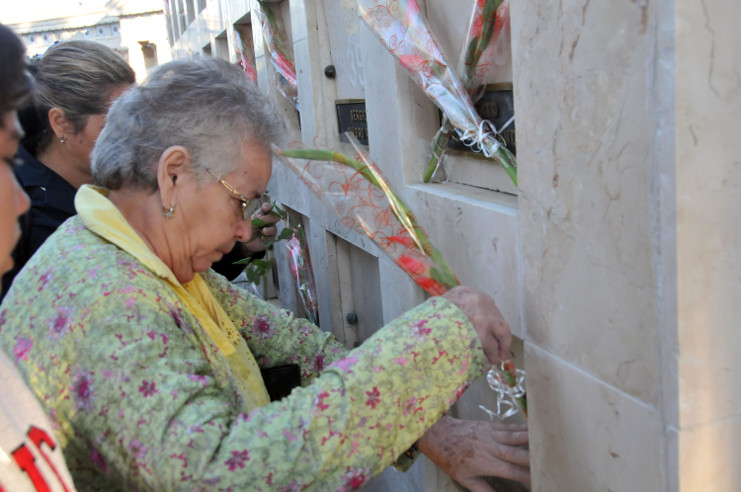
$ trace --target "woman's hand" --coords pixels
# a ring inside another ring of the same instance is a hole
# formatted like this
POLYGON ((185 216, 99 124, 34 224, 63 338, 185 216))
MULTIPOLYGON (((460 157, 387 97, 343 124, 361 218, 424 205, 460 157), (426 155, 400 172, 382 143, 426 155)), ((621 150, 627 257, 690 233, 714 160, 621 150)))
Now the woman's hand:
POLYGON ((496 477, 514 480, 530 486, 529 453, 526 447, 529 441, 527 426, 477 421, 460 420, 444 416, 417 441, 419 450, 451 477, 472 492, 495 492, 482 477, 496 477))
POLYGON ((243 248, 248 254, 260 252, 266 250, 265 241, 271 241, 275 239, 277 232, 277 222, 281 219, 276 215, 270 213, 272 209, 272 204, 268 202, 264 202, 261 207, 253 216, 253 218, 262 220, 266 224, 260 227, 253 225, 251 239, 243 244, 243 248))
POLYGON ((510 329, 492 298, 480 291, 464 286, 457 286, 442 295, 461 309, 473 325, 483 346, 485 355, 491 364, 498 364, 502 360, 508 358, 511 341, 510 329))

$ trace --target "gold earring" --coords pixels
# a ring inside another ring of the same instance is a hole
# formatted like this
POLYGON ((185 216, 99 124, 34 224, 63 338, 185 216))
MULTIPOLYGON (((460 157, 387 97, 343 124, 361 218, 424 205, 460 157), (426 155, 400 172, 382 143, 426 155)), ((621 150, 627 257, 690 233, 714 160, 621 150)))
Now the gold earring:
POLYGON ((66 140, 66 136, 63 134, 60 138, 60 142, 63 144, 65 144, 66 140))

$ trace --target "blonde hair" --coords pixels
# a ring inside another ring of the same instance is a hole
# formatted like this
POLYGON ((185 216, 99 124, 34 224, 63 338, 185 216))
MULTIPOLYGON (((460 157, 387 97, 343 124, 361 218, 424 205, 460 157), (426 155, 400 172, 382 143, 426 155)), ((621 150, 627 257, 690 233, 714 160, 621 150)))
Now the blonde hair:
POLYGON ((82 131, 90 115, 107 113, 108 108, 106 104, 112 90, 122 85, 130 85, 135 83, 135 72, 118 53, 104 45, 92 41, 72 40, 59 43, 49 48, 37 62, 35 69, 36 91, 34 104, 36 116, 39 120, 37 126, 31 123, 26 126, 39 129, 24 142, 24 146, 34 154, 38 154, 48 146, 53 136, 48 118, 48 110, 55 106, 64 111, 66 118, 72 123, 75 134, 82 131))

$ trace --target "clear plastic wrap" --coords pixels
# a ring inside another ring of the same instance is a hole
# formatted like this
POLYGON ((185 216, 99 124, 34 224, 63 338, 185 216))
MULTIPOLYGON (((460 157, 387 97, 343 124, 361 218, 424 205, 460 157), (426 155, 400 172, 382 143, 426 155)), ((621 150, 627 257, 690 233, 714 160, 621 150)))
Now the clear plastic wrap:
POLYGON ((251 46, 248 41, 247 37, 237 29, 235 29, 236 49, 240 67, 243 69, 247 78, 254 83, 257 83, 257 73, 253 63, 252 62, 250 56, 251 46))
MULTIPOLYGON (((497 61, 502 58, 508 58, 497 54, 505 43, 499 41, 508 37, 502 33, 508 33, 509 27, 509 15, 508 0, 476 0, 466 31, 465 42, 458 58, 457 72, 460 76, 461 82, 468 92, 473 102, 477 101, 483 93, 485 79, 492 64, 497 65, 497 61)), ((426 171, 423 178, 423 182, 429 182, 444 159, 448 143, 452 136, 454 128, 447 116, 443 116, 442 126, 433 139, 431 157, 426 171)))
POLYGON ((337 215, 343 225, 361 234, 366 235, 418 284, 431 295, 440 295, 453 286, 458 285, 458 281, 439 252, 432 244, 412 213, 391 189, 375 164, 370 159, 352 134, 346 133, 352 147, 348 153, 353 157, 337 152, 312 149, 276 150, 277 154, 321 200, 337 215))
POLYGON ((299 109, 297 82, 295 68, 291 54, 287 48, 287 44, 283 32, 278 25, 274 14, 268 5, 258 0, 259 8, 255 10, 260 20, 266 48, 270 56, 270 59, 275 71, 276 88, 282 95, 292 101, 298 111, 299 109))
POLYGON ((287 249, 291 272, 295 282, 307 318, 317 326, 319 323, 318 307, 315 292, 315 285, 311 265, 309 253, 302 228, 299 225, 294 231, 293 235, 285 244, 287 249))
POLYGON ((421 13, 416 0, 358 0, 359 9, 362 17, 388 50, 394 55, 421 89, 443 112, 450 122, 461 141, 475 150, 479 150, 488 157, 497 159, 507 172, 513 182, 517 184, 516 165, 514 155, 501 143, 499 135, 491 123, 481 118, 476 111, 465 87, 445 58, 433 33, 421 13))

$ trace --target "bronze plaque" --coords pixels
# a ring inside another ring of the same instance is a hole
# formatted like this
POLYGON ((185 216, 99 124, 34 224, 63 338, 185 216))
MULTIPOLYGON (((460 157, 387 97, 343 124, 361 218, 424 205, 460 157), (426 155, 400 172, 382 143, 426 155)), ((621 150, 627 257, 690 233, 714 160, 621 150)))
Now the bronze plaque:
MULTIPOLYGON (((475 107, 478 113, 482 118, 491 122, 500 134, 507 149, 516 155, 515 130, 515 121, 513 120, 506 128, 501 129, 514 115, 513 91, 511 84, 492 84, 487 87, 485 92, 481 98, 476 102, 475 107)), ((471 149, 459 141, 455 136, 449 141, 448 149, 452 150, 473 152, 471 149)))
POLYGON ((336 101, 336 110, 338 123, 338 127, 341 141, 347 142, 347 138, 343 134, 351 131, 361 144, 368 146, 368 136, 367 119, 365 107, 365 101, 361 99, 336 101))

